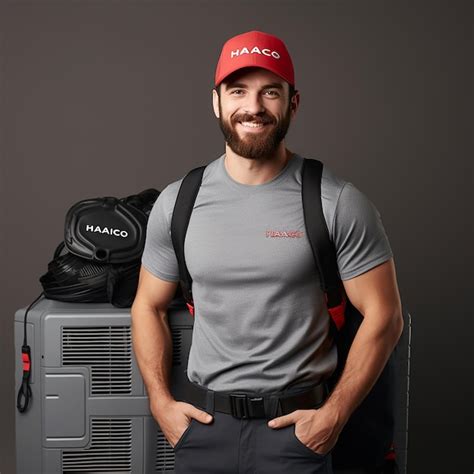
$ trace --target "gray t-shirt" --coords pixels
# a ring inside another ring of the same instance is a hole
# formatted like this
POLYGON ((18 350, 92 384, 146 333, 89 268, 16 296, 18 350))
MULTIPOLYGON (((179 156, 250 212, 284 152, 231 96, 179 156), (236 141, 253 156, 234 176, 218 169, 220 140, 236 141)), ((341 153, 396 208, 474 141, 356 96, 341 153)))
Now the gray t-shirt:
MULTIPOLYGON (((187 373, 189 380, 216 391, 269 392, 290 388, 310 386, 328 377, 334 371, 337 361, 336 349, 328 336, 329 317, 306 232, 301 199, 301 173, 303 158, 295 154, 277 176, 262 185, 242 185, 231 178, 224 165, 225 154, 208 164, 194 206, 185 240, 185 257, 193 283, 195 310, 194 326, 187 373)), ((337 252, 338 270, 343 281, 361 274, 391 258, 393 254, 378 211, 372 202, 351 183, 340 179, 324 165, 322 179, 322 195, 323 213, 337 252)), ((170 234, 170 221, 182 177, 165 188, 159 196, 150 215, 142 263, 147 270, 163 280, 179 281, 179 272, 170 234)))

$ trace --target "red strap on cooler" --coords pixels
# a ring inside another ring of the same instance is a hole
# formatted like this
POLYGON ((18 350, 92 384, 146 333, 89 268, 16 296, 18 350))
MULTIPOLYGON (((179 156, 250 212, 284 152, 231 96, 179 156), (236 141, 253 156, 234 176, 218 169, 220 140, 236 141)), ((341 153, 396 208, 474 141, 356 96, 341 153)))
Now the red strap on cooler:
POLYGON ((31 365, 31 351, 29 345, 22 345, 22 355, 23 369, 22 384, 19 390, 17 397, 17 408, 20 413, 24 413, 27 409, 31 398, 32 398, 32 391, 29 383, 31 372, 30 373, 31 365))
POLYGON ((30 370, 31 364, 29 352, 22 352, 23 370, 23 372, 29 372, 30 370))

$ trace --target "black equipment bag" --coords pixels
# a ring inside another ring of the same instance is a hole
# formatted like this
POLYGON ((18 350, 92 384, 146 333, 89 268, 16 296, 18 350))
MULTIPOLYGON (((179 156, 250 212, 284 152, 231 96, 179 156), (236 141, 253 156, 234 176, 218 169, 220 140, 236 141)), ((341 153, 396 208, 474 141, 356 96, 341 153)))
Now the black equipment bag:
POLYGON ((76 256, 102 263, 125 263, 140 259, 143 250, 146 234, 146 226, 151 206, 158 195, 158 191, 150 189, 139 194, 120 199, 113 197, 106 197, 82 200, 71 207, 66 216, 64 242, 68 251, 76 256))
POLYGON ((48 272, 39 278, 46 297, 66 302, 99 303, 110 303, 117 307, 123 308, 132 306, 138 284, 139 272, 146 234, 147 218, 160 191, 148 189, 140 193, 123 198, 105 197, 83 200, 73 205, 67 213, 65 221, 64 240, 56 249, 53 259, 48 265, 48 272))
MULTIPOLYGON (((304 158, 302 174, 302 200, 306 228, 320 280, 321 288, 325 296, 331 319, 331 332, 335 337, 338 353, 338 362, 336 370, 327 381, 331 392, 336 384, 343 370, 351 344, 363 319, 363 315, 352 305, 345 293, 338 269, 335 248, 330 238, 322 208, 321 195, 321 182, 323 163, 318 160, 304 158)), ((334 468, 366 468, 375 472, 395 472, 396 466, 393 461, 395 455, 393 446, 394 432, 395 392, 396 386, 394 353, 392 353, 384 369, 370 392, 352 415, 342 431, 332 453, 332 460, 334 468), (394 466, 387 470, 389 464, 394 466)), ((187 268, 184 255, 184 240, 196 197, 199 191, 205 166, 201 166, 190 171, 183 179, 176 200, 171 221, 171 236, 179 267, 181 293, 190 312, 194 317, 194 306, 192 294, 192 279, 187 268)))

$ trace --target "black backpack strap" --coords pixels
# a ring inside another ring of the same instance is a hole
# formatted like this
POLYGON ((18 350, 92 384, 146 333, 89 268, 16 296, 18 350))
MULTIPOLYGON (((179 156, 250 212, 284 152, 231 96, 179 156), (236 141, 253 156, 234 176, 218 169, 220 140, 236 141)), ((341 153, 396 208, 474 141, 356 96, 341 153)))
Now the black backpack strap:
POLYGON ((335 247, 330 238, 322 207, 321 186, 323 163, 318 160, 305 158, 303 163, 302 174, 302 197, 305 225, 319 276, 321 288, 325 295, 329 313, 338 330, 344 323, 344 314, 346 301, 338 270, 335 247))
POLYGON ((171 222, 171 236, 173 245, 178 263, 181 287, 184 298, 191 314, 194 316, 194 304, 192 294, 192 279, 190 275, 185 261, 184 248, 184 242, 191 214, 193 210, 194 204, 201 185, 203 173, 206 166, 202 166, 197 168, 192 169, 183 179, 180 186, 173 211, 171 222))

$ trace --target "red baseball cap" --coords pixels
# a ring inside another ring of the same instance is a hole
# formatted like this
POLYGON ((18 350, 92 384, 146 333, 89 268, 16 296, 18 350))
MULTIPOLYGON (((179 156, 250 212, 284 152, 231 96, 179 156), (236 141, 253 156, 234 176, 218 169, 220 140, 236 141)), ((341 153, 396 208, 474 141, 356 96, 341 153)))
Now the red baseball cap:
POLYGON ((215 76, 215 85, 216 87, 229 75, 235 71, 245 67, 260 67, 268 70, 280 76, 291 85, 295 85, 293 64, 288 51, 283 41, 273 35, 257 31, 250 31, 230 38, 224 45, 221 52, 217 66, 215 76))

